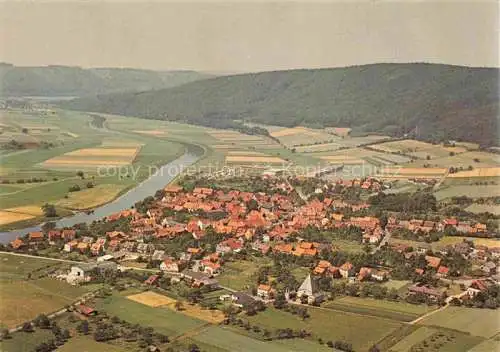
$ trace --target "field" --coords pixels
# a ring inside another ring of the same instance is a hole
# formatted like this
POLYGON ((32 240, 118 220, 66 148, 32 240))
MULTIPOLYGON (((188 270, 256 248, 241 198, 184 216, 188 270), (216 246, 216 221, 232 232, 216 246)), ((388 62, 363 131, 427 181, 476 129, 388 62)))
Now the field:
POLYGON ((407 322, 411 321, 432 310, 432 309, 424 305, 415 305, 403 302, 396 302, 367 298, 347 297, 343 297, 327 303, 323 306, 337 310, 384 318, 407 322))
POLYGON ((94 187, 77 192, 70 192, 67 198, 64 198, 56 202, 56 205, 65 208, 78 210, 82 210, 92 208, 110 201, 115 198, 124 190, 125 186, 113 184, 100 184, 94 187))
POLYGON ((491 248, 500 247, 500 240, 494 239, 481 238, 477 238, 458 236, 444 236, 437 242, 433 243, 433 247, 438 248, 463 242, 465 239, 472 241, 476 245, 481 245, 486 246, 491 248))
POLYGON ((2 303, 0 307, 0 325, 13 327, 27 320, 31 320, 41 313, 50 313, 60 309, 85 293, 87 289, 72 286, 64 282, 48 278, 32 280, 25 281, 21 280, 6 283, 5 281, 0 287, 0 300, 2 303))
POLYGON ((423 178, 427 179, 432 178, 438 179, 444 176, 448 170, 445 168, 426 168, 404 167, 395 167, 391 168, 382 168, 376 176, 385 179, 400 179, 419 178, 423 178))
MULTIPOLYGON (((152 307, 162 307, 176 311, 175 306, 176 300, 166 296, 151 291, 147 291, 137 294, 127 296, 127 298, 136 302, 152 307)), ((212 323, 219 323, 224 320, 224 315, 220 311, 203 309, 200 306, 183 302, 182 308, 179 312, 188 316, 212 323)))
POLYGON ((140 150, 140 146, 136 146, 135 148, 104 147, 96 148, 85 148, 79 149, 54 157, 43 162, 42 166, 49 168, 57 168, 67 166, 77 168, 88 169, 97 166, 129 165, 132 164, 140 150))
POLYGON ((407 140, 392 141, 371 146, 372 149, 388 153, 395 153, 402 154, 419 159, 428 160, 432 160, 449 156, 451 152, 458 154, 466 152, 468 150, 463 147, 447 147, 440 145, 436 145, 415 140, 405 139, 407 140))
POLYGON ((167 308, 157 308, 148 306, 131 300, 117 294, 111 296, 97 302, 96 307, 100 310, 106 311, 109 315, 115 315, 130 322, 152 327, 159 332, 172 336, 179 335, 199 327, 206 323, 204 321, 190 317, 186 315, 167 308))
POLYGON ((457 307, 450 307, 431 315, 419 322, 420 325, 441 327, 461 331, 472 335, 489 338, 500 332, 499 320, 500 314, 498 310, 481 309, 477 309, 457 307))
POLYGON ((0 350, 3 352, 20 352, 35 351, 36 346, 43 342, 53 339, 53 335, 51 330, 46 330, 38 329, 32 333, 18 332, 20 333, 11 334, 12 338, 0 341, 0 350))
POLYGON ((114 345, 107 343, 100 342, 96 342, 91 336, 76 336, 67 341, 63 346, 57 349, 58 352, 72 352, 76 351, 81 352, 123 352, 127 351, 127 349, 114 345))
POLYGON ((409 335, 390 348, 391 352, 423 351, 444 352, 465 351, 481 342, 483 339, 479 337, 466 334, 455 331, 428 327, 420 327, 409 335))
POLYGON ((313 333, 313 338, 321 337, 324 341, 331 340, 333 341, 338 339, 346 341, 353 344, 354 350, 365 351, 375 343, 401 326, 401 323, 391 320, 374 317, 368 317, 361 315, 348 313, 338 312, 327 309, 308 307, 310 318, 303 320, 286 312, 281 311, 271 308, 254 316, 248 318, 252 324, 257 324, 272 331, 278 328, 305 329, 313 333), (360 340, 360 332, 364 334, 360 340))
POLYGON ((239 333, 239 331, 234 331, 228 328, 214 326, 210 326, 202 331, 192 338, 192 341, 200 346, 203 351, 212 351, 259 352, 263 351, 276 352, 310 351, 321 352, 332 351, 314 341, 297 339, 289 340, 261 341, 239 333))
POLYGON ((251 261, 240 261, 234 262, 229 262, 224 265, 224 269, 222 273, 216 278, 222 286, 226 286, 236 290, 243 290, 248 289, 249 286, 254 283, 252 276, 257 272, 259 265, 265 263, 258 263, 251 261))
POLYGON ((20 279, 24 279, 29 273, 43 269, 59 266, 59 263, 51 260, 46 260, 44 259, 16 256, 8 254, 0 254, 0 283, 4 283, 4 280, 9 281, 20 279))
POLYGON ((231 163, 265 163, 263 164, 270 163, 285 163, 286 161, 278 157, 267 156, 245 155, 231 155, 226 157, 226 162, 231 163))
POLYGON ((500 205, 486 204, 472 204, 465 209, 465 210, 473 213, 479 213, 488 212, 496 215, 500 215, 500 205))
POLYGON ((500 177, 500 167, 485 167, 483 168, 474 168, 473 170, 461 171, 451 174, 448 175, 449 178, 465 178, 488 177, 500 177))
POLYGON ((492 197, 500 196, 500 187, 497 185, 444 185, 437 191, 434 194, 438 200, 442 200, 448 198, 460 196, 466 196, 471 198, 492 197))
MULTIPOLYGON (((44 221, 44 216, 22 210, 5 213, 6 209, 28 206, 36 209, 46 202, 57 205, 59 215, 69 214, 68 209, 88 209, 110 201, 126 189, 142 181, 149 176, 148 170, 149 166, 162 165, 184 153, 184 144, 154 136, 135 133, 145 123, 130 123, 127 118, 114 116, 105 122, 107 128, 98 128, 92 125, 93 117, 84 113, 57 110, 49 115, 38 112, 28 112, 20 110, 2 111, 2 122, 6 125, 0 141, 7 142, 13 139, 29 137, 34 146, 26 149, 15 151, 3 151, 0 173, 3 184, 0 189, 0 227, 7 229, 24 226, 44 221), (123 173, 120 177, 115 174, 97 173, 97 167, 112 165, 123 168, 123 173), (68 192, 69 188, 76 184, 83 189, 79 192, 68 192), (36 126, 26 134, 21 133, 22 126, 36 126), (86 179, 81 179, 75 175, 78 170, 84 171, 86 179), (128 171, 132 167, 139 172, 134 179, 128 171), (87 190, 86 185, 91 180, 95 185, 94 190, 87 190), (51 143, 51 147, 41 147, 42 143, 51 143), (124 128, 118 131, 115 127, 124 128)), ((163 123, 162 128, 151 125, 155 129, 166 129, 167 123, 163 123)), ((193 126, 193 131, 200 130, 193 126)))
POLYGON ((21 213, 12 212, 8 211, 0 211, 0 225, 3 225, 17 222, 32 219, 36 217, 33 215, 21 213))

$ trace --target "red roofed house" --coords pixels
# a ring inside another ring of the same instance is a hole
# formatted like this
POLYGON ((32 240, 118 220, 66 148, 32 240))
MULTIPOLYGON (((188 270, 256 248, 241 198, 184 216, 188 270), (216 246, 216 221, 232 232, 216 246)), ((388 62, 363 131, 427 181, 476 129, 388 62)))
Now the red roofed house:
POLYGON ((270 299, 273 297, 274 293, 274 291, 271 286, 263 284, 260 284, 257 289, 257 296, 258 296, 264 299, 270 299))
POLYGON ((354 266, 349 262, 347 262, 340 266, 339 271, 342 277, 347 278, 354 275, 354 266))
POLYGON ((81 304, 77 306, 76 309, 79 313, 85 315, 85 316, 89 316, 97 314, 97 311, 90 307, 82 304, 81 304))
POLYGON ((44 237, 43 233, 41 232, 31 232, 27 235, 29 236, 29 241, 32 242, 38 242, 43 241, 44 237))
POLYGON ((13 249, 19 249, 25 246, 25 244, 20 238, 16 238, 16 239, 10 242, 10 246, 11 245, 13 249))
POLYGON ((425 260, 427 261, 427 265, 431 267, 436 269, 439 267, 441 260, 441 258, 430 256, 426 255, 428 256, 425 256, 425 260))
POLYGON ((448 276, 449 270, 449 268, 445 266, 439 266, 438 270, 437 271, 437 276, 441 277, 445 277, 448 276))
POLYGON ((150 275, 144 282, 144 284, 151 285, 152 285, 158 286, 159 275, 150 275))
POLYGON ((242 242, 233 238, 230 238, 216 245, 216 252, 219 253, 224 253, 239 252, 243 247, 243 246, 242 242))

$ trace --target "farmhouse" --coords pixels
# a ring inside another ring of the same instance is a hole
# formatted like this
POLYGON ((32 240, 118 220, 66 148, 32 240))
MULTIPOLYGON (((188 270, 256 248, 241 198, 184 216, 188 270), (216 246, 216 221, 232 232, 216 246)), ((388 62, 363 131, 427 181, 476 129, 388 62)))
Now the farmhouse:
POLYGON ((181 277, 192 284, 193 287, 202 287, 217 288, 218 284, 217 280, 211 278, 206 274, 201 272, 197 272, 190 270, 185 270, 181 272, 181 277))

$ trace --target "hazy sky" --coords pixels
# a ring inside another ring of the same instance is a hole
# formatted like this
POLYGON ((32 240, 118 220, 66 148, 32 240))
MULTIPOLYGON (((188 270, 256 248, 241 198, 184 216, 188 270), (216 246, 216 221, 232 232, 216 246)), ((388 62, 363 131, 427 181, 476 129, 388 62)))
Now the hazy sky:
POLYGON ((377 62, 408 62, 423 61, 475 66, 498 66, 498 7, 495 1, 470 0, 466 2, 448 1, 358 1, 301 3, 281 1, 273 3, 232 1, 216 2, 207 0, 196 3, 102 1, 79 2, 62 1, 37 3, 0 2, 0 61, 23 65, 45 65, 52 64, 90 66, 136 67, 154 69, 190 69, 210 71, 256 71, 294 68, 342 66, 377 62))

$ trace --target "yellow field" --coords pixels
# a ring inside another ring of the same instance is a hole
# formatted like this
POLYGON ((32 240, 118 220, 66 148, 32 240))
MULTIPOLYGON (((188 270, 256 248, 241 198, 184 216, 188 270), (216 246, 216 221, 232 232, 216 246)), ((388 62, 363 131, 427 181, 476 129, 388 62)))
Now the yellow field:
POLYGON ((248 156, 252 155, 261 156, 265 156, 265 154, 261 152, 247 151, 228 151, 228 155, 241 155, 248 156))
POLYGON ((250 162, 261 163, 282 163, 286 162, 286 161, 278 157, 264 156, 227 156, 226 158, 226 162, 236 163, 241 162, 246 163, 250 162))
POLYGON ((289 128, 277 131, 270 133, 271 136, 276 137, 280 137, 298 134, 316 135, 320 133, 307 128, 298 126, 300 127, 289 128))
POLYGON ((404 167, 400 168, 388 168, 382 169, 381 173, 383 174, 404 175, 442 175, 448 170, 445 168, 417 168, 404 167))
POLYGON ((171 304, 175 304, 176 300, 160 294, 151 291, 148 291, 137 294, 127 296, 127 298, 134 301, 151 307, 156 307, 163 306, 171 304))
POLYGON ((479 177, 499 177, 500 175, 500 167, 489 167, 487 168, 476 168, 472 170, 468 171, 462 171, 448 175, 448 177, 453 178, 458 178, 479 177))
POLYGON ((157 130, 134 130, 132 131, 141 134, 156 136, 161 136, 165 134, 166 133, 165 131, 157 130))
POLYGON ((28 206, 23 206, 12 208, 5 209, 5 211, 6 211, 25 214, 30 215, 39 216, 43 215, 43 212, 40 206, 36 205, 26 205, 28 206))
POLYGON ((78 192, 71 192, 68 194, 68 198, 64 198, 56 202, 56 205, 70 209, 81 210, 92 208, 108 202, 114 199, 122 191, 124 186, 111 184, 105 184, 101 185, 98 185, 93 188, 82 190, 78 192))
POLYGON ((133 157, 137 152, 138 148, 84 148, 86 149, 81 149, 71 152, 64 154, 70 156, 122 156, 133 157))
MULTIPOLYGON (((183 301, 183 307, 180 312, 185 315, 205 321, 215 324, 221 323, 225 319, 224 315, 221 311, 217 310, 202 309, 199 305, 195 305, 187 304, 183 301)), ((171 304, 166 307, 173 310, 175 310, 175 304, 171 304)))
POLYGON ((332 163, 351 164, 359 164, 364 163, 364 160, 357 158, 353 156, 341 155, 331 155, 327 156, 321 156, 320 159, 326 160, 332 163))
POLYGON ((3 225, 12 223, 25 220, 31 219, 35 217, 34 215, 30 215, 28 214, 11 212, 0 210, 0 225, 3 225))
POLYGON ((62 166, 66 165, 95 166, 99 166, 101 165, 114 166, 128 165, 132 162, 121 160, 96 160, 78 159, 80 160, 70 158, 60 157, 55 157, 44 162, 43 165, 45 166, 58 165, 62 165, 62 166))

